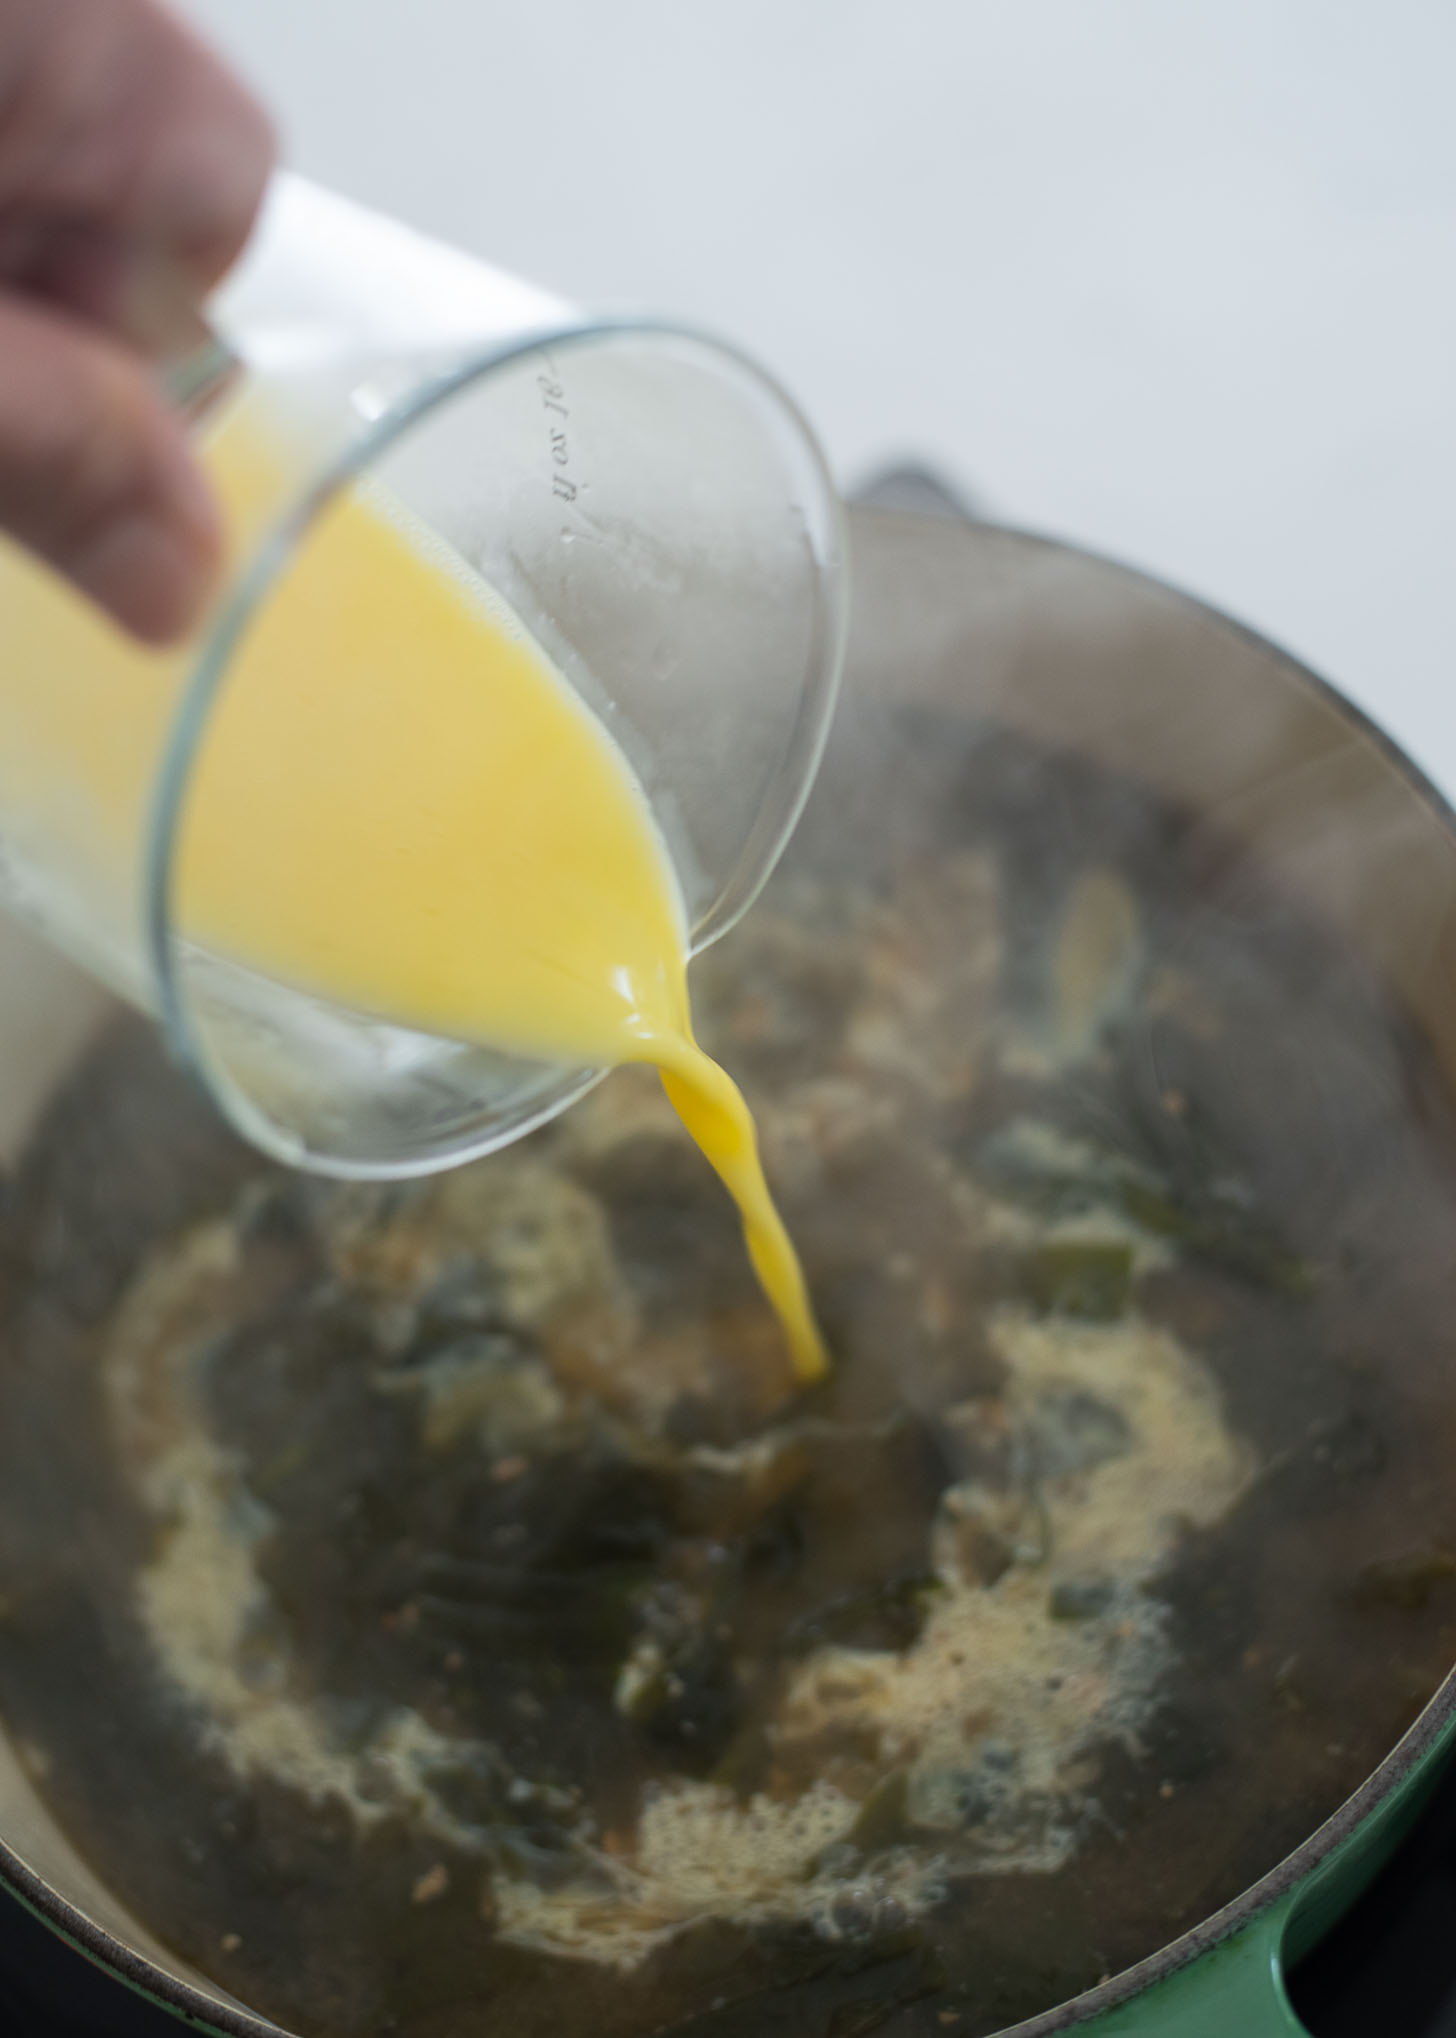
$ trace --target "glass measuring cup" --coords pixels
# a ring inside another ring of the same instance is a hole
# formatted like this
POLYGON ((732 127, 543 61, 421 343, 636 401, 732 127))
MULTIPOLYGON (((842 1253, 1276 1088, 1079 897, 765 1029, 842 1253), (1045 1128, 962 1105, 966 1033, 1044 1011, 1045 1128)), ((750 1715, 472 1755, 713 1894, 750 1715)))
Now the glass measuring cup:
POLYGON ((380 489, 504 601, 612 735, 643 789, 677 875, 693 951, 727 930, 766 879, 807 795, 832 711, 845 627, 844 553, 837 500, 810 432, 775 384, 729 347, 685 329, 646 319, 598 319, 288 175, 278 179, 252 252, 214 309, 224 352, 201 370, 241 366, 223 405, 265 421, 273 463, 235 531, 231 579, 196 643, 180 658, 126 653, 139 707, 123 720, 94 673, 47 668, 22 645, 0 690, 0 884, 9 901, 115 989, 161 1017, 170 1039, 241 1133, 288 1163, 340 1175, 387 1177, 427 1172, 490 1151, 555 1113, 600 1075, 416 1032, 297 989, 189 941, 174 910, 185 805, 215 706, 237 675, 237 655, 285 574, 306 554, 331 506, 356 479, 380 489), (97 807, 114 811, 99 837, 97 807))

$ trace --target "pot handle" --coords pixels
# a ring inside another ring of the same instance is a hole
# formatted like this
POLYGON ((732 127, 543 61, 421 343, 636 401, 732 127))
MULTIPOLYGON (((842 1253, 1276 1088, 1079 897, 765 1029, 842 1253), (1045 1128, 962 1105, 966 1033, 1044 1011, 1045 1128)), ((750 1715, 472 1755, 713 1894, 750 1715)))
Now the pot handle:
POLYGON ((1284 1984, 1282 1954, 1285 1931, 1294 1901, 1293 1891, 1238 1932, 1183 1967, 1087 2025, 1090 2038, 1166 2038, 1175 2031, 1178 2038, 1287 2038, 1309 2038, 1306 2029, 1293 2012, 1284 1984))

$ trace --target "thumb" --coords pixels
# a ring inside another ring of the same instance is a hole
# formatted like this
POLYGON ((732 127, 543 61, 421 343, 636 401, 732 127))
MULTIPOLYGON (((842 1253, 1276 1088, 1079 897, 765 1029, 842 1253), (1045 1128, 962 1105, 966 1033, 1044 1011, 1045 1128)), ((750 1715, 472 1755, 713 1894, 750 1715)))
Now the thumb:
POLYGON ((143 363, 101 333, 93 333, 59 312, 12 297, 0 299, 0 527, 49 563, 133 634, 157 644, 175 641, 198 619, 221 561, 220 519, 179 421, 171 413, 143 363))

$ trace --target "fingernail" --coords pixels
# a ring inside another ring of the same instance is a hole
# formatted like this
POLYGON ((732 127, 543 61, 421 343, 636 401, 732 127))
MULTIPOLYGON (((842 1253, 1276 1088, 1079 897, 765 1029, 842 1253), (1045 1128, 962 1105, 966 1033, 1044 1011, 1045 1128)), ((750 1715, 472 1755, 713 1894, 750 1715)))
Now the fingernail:
POLYGON ((216 555, 211 517, 199 524, 187 507, 180 518, 149 509, 128 511, 93 536, 84 548, 62 564, 75 584, 107 610, 122 626, 147 642, 159 645, 177 641, 198 618, 211 586, 216 555))

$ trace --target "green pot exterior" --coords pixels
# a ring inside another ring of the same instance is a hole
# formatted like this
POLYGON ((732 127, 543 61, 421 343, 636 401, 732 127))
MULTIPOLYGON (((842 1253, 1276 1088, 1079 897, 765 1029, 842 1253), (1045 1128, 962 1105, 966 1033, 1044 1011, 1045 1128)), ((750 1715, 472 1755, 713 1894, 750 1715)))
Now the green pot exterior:
POLYGON ((1177 2038, 1307 2038, 1288 2001, 1282 1978, 1282 1945, 1294 1897, 1285 1897, 1240 1932, 1084 2028, 1104 2038, 1152 2038, 1152 2034, 1177 2034, 1177 2038))
POLYGON ((1277 1897, 1246 1926, 1082 2027, 1094 2038, 1238 2038, 1309 2038, 1287 1998, 1284 1969, 1314 1947, 1333 1928, 1391 1856, 1428 1800, 1456 1744, 1456 1716, 1451 1717, 1423 1756, 1377 1805, 1302 1881, 1277 1897))

